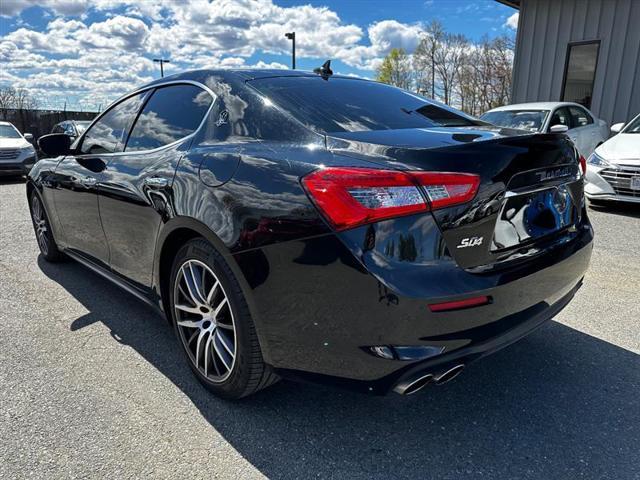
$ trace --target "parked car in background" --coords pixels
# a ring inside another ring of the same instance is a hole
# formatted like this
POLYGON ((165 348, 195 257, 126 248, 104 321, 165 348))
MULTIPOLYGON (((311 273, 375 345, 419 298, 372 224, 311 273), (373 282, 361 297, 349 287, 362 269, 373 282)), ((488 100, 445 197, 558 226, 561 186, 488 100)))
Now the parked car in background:
POLYGON ((625 126, 623 122, 612 126, 611 131, 616 135, 597 148, 587 160, 587 166, 585 192, 587 198, 594 203, 605 200, 636 202, 640 203, 640 115, 638 115, 625 126))
POLYGON ((520 129, 536 132, 545 133, 554 132, 558 133, 565 132, 573 141, 581 155, 586 158, 601 144, 609 138, 609 130, 605 121, 594 117, 590 111, 580 104, 568 102, 537 102, 535 103, 526 103, 504 106, 493 109, 483 114, 480 119, 489 123, 504 127, 520 129))
POLYGON ((468 364, 521 338, 561 311, 579 290, 591 256, 593 232, 585 209, 582 172, 575 146, 563 135, 541 135, 490 126, 453 109, 389 85, 331 74, 327 64, 317 74, 282 70, 204 70, 165 77, 128 94, 111 105, 73 145, 64 133, 40 137, 40 148, 53 158, 41 160, 29 175, 27 193, 36 236, 44 260, 75 259, 165 313, 194 375, 210 390, 226 398, 241 398, 274 383, 279 376, 333 383, 372 393, 414 393, 430 383, 441 384, 453 379, 468 364))
POLYGON ((21 134, 14 125, 8 122, 0 122, 0 175, 24 175, 28 173, 37 160, 36 150, 32 144, 33 137, 30 133, 21 134))
POLYGON ((55 125, 52 129, 51 133, 63 133, 69 136, 73 141, 84 132, 88 127, 91 123, 91 121, 71 120, 66 120, 55 125))

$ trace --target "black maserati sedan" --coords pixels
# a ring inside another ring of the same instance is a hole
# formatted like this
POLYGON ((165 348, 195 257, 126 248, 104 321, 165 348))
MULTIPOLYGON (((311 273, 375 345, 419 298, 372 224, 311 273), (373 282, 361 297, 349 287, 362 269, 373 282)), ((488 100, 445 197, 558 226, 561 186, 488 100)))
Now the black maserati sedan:
POLYGON ((335 384, 369 393, 414 393, 430 383, 441 384, 456 377, 466 365, 523 337, 564 309, 581 285, 591 256, 593 234, 583 199, 584 161, 564 134, 535 134, 492 126, 416 94, 376 82, 334 75, 326 68, 316 73, 278 70, 194 71, 160 79, 118 99, 72 143, 66 134, 50 134, 39 139, 40 148, 51 157, 38 162, 28 176, 27 195, 41 256, 52 262, 67 258, 76 260, 157 309, 174 328, 180 347, 196 377, 215 394, 234 399, 250 395, 283 377, 335 384))

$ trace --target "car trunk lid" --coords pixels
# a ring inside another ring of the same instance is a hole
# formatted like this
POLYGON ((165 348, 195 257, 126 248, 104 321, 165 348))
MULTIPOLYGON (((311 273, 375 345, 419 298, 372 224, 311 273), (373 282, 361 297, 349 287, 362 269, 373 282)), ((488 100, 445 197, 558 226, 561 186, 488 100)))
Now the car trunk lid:
POLYGON ((493 266, 509 258, 528 255, 548 242, 551 237, 558 238, 570 233, 581 220, 583 200, 582 177, 575 148, 566 136, 557 134, 530 134, 519 131, 488 127, 410 129, 337 133, 327 137, 327 144, 334 153, 368 160, 384 168, 409 171, 469 173, 479 175, 481 183, 475 198, 468 203, 432 211, 449 253, 461 267, 470 269, 483 266, 493 266))

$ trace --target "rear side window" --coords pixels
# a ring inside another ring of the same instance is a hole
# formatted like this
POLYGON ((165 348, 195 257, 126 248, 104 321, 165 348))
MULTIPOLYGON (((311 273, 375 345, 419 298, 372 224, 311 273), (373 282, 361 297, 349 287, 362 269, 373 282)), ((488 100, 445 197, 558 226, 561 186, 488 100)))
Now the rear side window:
POLYGON ((323 132, 349 132, 375 130, 422 128, 438 126, 470 126, 479 124, 445 105, 437 105, 418 95, 387 85, 375 82, 341 78, 330 78, 326 80, 319 77, 277 77, 252 80, 251 85, 272 102, 286 110, 298 120, 316 130, 323 132))
POLYGON ((128 98, 110 109, 88 130, 83 138, 80 150, 82 154, 97 154, 121 152, 124 146, 124 141, 137 113, 142 105, 144 97, 147 94, 144 92, 128 98))
POLYGON ((569 107, 571 114, 573 123, 573 127, 580 127, 588 125, 593 123, 593 119, 584 109, 577 107, 569 107))
POLYGON ((198 86, 186 85, 174 85, 158 88, 147 102, 137 120, 127 143, 126 151, 150 150, 170 144, 193 133, 199 127, 213 100, 212 96, 198 86))

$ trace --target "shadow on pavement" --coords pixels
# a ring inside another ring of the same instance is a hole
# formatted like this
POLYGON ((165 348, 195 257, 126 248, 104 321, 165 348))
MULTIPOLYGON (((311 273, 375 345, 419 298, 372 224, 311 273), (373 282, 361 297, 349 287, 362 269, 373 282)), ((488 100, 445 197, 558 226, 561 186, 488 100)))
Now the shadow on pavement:
POLYGON ((12 184, 25 183, 26 179, 22 176, 16 176, 0 175, 0 185, 8 185, 12 184))
POLYGON ((640 218, 640 204, 633 203, 613 202, 595 204, 591 201, 588 206, 594 210, 599 212, 636 218, 640 218))
POLYGON ((191 373, 166 322, 137 300, 128 298, 116 287, 75 263, 51 265, 39 258, 39 266, 46 275, 60 284, 90 311, 70 324, 71 333, 99 321, 110 329, 114 340, 130 346, 188 395, 205 418, 246 459, 269 478, 524 478, 547 479, 556 478, 623 479, 638 478, 640 472, 640 355, 554 322, 550 323, 522 341, 469 367, 464 375, 445 386, 428 389, 414 397, 371 397, 326 387, 283 382, 244 401, 233 403, 216 399, 201 387, 191 373))

